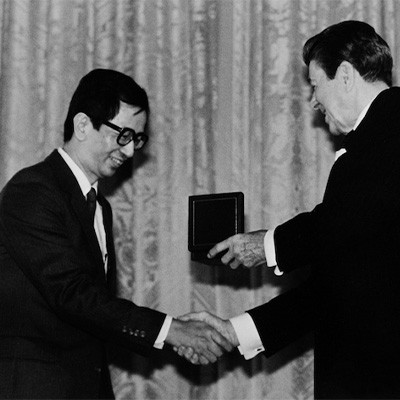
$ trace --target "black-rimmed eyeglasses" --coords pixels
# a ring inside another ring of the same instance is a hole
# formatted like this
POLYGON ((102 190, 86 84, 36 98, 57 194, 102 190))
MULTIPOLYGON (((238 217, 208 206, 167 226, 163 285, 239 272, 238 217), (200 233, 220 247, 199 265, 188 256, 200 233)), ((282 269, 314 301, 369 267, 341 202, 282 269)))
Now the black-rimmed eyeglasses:
POLYGON ((110 122, 106 121, 102 121, 102 125, 103 124, 113 129, 119 133, 119 134, 116 140, 119 146, 125 146, 133 140, 134 144, 134 149, 139 150, 145 145, 148 140, 148 137, 144 132, 138 133, 133 129, 125 127, 126 128, 122 128, 110 122))

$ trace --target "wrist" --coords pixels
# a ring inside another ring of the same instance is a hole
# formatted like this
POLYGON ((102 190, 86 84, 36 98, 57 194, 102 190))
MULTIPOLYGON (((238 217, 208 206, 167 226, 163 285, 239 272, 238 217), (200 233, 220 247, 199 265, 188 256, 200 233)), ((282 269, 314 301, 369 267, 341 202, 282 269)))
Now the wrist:
POLYGON ((165 343, 167 343, 173 346, 179 345, 177 338, 179 334, 179 332, 182 328, 183 323, 175 318, 172 318, 169 329, 167 335, 165 339, 165 343))
POLYGON ((239 340, 233 325, 231 321, 230 320, 226 320, 226 324, 229 338, 229 340, 234 347, 238 347, 240 345, 239 340))

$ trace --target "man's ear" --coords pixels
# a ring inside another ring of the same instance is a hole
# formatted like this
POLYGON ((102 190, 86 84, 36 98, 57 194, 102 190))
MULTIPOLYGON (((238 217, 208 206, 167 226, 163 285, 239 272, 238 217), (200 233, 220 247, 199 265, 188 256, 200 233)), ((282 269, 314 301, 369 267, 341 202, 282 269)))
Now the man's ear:
POLYGON ((343 61, 339 66, 337 72, 337 76, 339 80, 344 87, 346 91, 350 91, 353 87, 355 83, 356 73, 357 72, 353 66, 352 64, 347 61, 343 61))
POLYGON ((74 127, 74 134, 79 141, 85 141, 90 128, 91 130, 93 127, 90 119, 84 112, 80 112, 75 115, 73 119, 74 127))

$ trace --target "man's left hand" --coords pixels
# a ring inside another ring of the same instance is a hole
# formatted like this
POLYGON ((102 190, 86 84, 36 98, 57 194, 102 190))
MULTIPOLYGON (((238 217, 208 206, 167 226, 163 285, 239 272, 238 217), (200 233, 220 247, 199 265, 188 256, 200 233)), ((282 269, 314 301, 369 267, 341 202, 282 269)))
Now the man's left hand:
POLYGON ((208 253, 208 258, 213 258, 219 253, 225 250, 228 250, 221 260, 223 264, 227 265, 229 264, 232 269, 236 269, 240 265, 250 268, 266 262, 266 259, 264 247, 264 238, 267 231, 265 229, 244 234, 237 234, 215 245, 208 253))

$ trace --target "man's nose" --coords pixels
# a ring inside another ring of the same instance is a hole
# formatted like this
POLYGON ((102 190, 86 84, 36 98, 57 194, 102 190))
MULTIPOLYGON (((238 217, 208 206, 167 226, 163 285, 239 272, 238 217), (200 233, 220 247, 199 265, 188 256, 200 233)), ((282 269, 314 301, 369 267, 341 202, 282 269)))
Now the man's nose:
POLYGON ((126 145, 121 147, 120 150, 127 158, 129 158, 133 157, 134 152, 135 152, 134 148, 134 144, 133 140, 127 144, 126 145))
POLYGON ((310 101, 310 105, 313 110, 319 110, 320 108, 320 103, 316 100, 315 95, 316 94, 313 94, 310 101))

